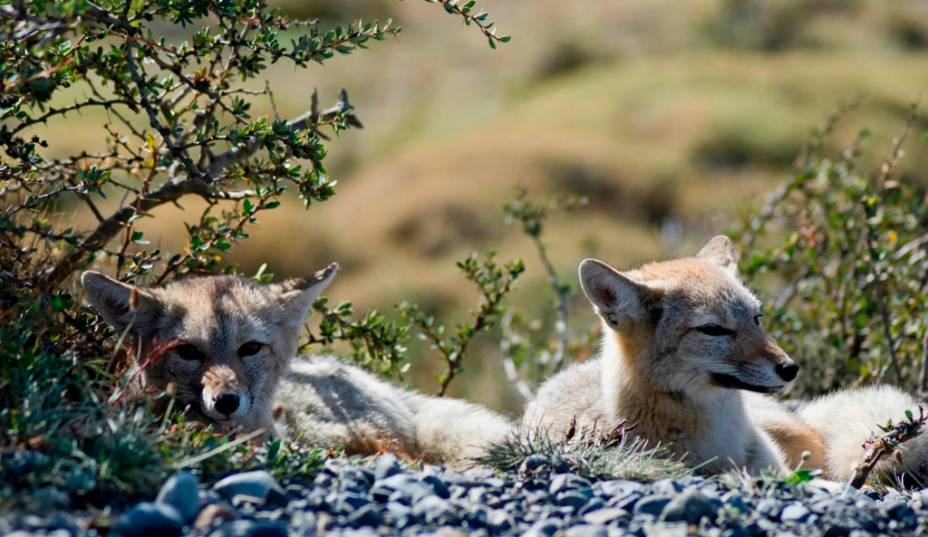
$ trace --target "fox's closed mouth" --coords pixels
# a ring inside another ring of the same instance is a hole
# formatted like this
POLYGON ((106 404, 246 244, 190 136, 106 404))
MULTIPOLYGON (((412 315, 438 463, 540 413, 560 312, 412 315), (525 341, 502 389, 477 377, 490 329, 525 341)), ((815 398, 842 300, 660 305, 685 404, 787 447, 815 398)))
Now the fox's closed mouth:
POLYGON ((765 393, 774 393, 782 387, 762 386, 756 385, 745 382, 731 375, 720 373, 711 373, 710 377, 713 384, 720 387, 732 389, 739 389, 756 392, 765 393))

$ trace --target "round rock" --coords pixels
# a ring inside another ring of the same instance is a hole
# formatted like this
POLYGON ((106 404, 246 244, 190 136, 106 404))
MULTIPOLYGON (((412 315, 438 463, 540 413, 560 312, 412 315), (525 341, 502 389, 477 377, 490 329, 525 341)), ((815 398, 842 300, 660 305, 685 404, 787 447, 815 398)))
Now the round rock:
POLYGON ((672 522, 686 522, 692 524, 698 523, 704 517, 712 519, 716 516, 716 504, 697 489, 691 488, 683 492, 668 503, 662 512, 662 516, 665 521, 672 522))
POLYGON ((273 477, 266 471, 258 470, 231 475, 216 483, 213 488, 220 495, 230 501, 237 496, 256 498, 257 503, 263 503, 269 500, 276 501, 285 499, 285 494, 283 490, 273 477))
POLYGON ((113 532, 124 537, 133 537, 154 536, 172 537, 180 534, 184 523, 181 515, 175 508, 170 505, 162 503, 143 502, 135 506, 119 518, 113 528, 113 532))
POLYGON ((157 497, 156 502, 166 504, 175 508, 180 514, 185 522, 194 518, 197 514, 199 510, 199 484, 197 478, 189 472, 180 472, 170 477, 162 486, 157 497))

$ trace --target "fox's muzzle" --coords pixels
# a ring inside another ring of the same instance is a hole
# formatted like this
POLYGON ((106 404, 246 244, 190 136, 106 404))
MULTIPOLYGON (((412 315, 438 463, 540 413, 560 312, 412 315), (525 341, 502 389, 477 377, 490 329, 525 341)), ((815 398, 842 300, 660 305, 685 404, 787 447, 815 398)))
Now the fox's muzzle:
POLYGON ((237 376, 230 367, 223 365, 216 365, 208 368, 203 377, 202 405, 207 415, 215 420, 226 420, 238 418, 249 412, 250 402, 247 391, 241 386, 237 376))

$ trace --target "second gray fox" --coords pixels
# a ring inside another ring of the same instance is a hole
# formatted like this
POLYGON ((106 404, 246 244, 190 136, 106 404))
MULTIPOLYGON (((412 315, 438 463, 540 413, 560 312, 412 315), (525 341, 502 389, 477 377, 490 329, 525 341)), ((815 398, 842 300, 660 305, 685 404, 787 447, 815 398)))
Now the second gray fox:
MULTIPOLYGON (((766 394, 778 391, 796 376, 799 368, 762 329, 760 300, 738 280, 735 250, 727 237, 714 237, 693 257, 648 264, 636 270, 621 272, 593 259, 579 265, 582 288, 602 320, 604 335, 599 358, 569 368, 546 382, 525 412, 522 428, 546 430, 556 437, 570 429, 575 418, 577 427, 607 429, 624 421, 635 426, 634 432, 653 445, 660 444, 709 474, 737 467, 753 474, 766 470, 780 472, 798 465, 807 452, 806 467, 822 469, 825 479, 847 481, 864 457, 863 443, 889 419, 902 420, 907 410, 917 411, 918 401, 895 387, 879 386, 838 392, 806 403, 794 413, 766 394)), ((923 434, 900 445, 901 458, 888 457, 879 464, 870 481, 889 481, 904 473, 924 482, 928 474, 928 438, 923 434)))
POLYGON ((339 267, 334 264, 310 277, 291 279, 278 284, 264 285, 245 278, 226 276, 202 277, 177 281, 163 288, 144 288, 122 283, 95 271, 84 272, 81 281, 89 299, 106 321, 140 346, 138 354, 143 362, 134 364, 147 389, 163 390, 172 385, 176 398, 196 415, 219 426, 240 426, 249 431, 263 429, 272 435, 289 433, 312 444, 345 449, 350 453, 371 454, 390 449, 411 458, 458 465, 479 454, 489 444, 502 440, 513 428, 506 419, 479 406, 457 400, 431 397, 396 387, 356 367, 329 356, 295 357, 298 338, 314 301, 334 277, 339 267))
POLYGON ((650 264, 622 273, 597 260, 585 260, 580 266, 580 280, 584 291, 602 320, 604 335, 599 358, 562 371, 542 386, 535 401, 527 407, 523 427, 547 429, 552 435, 565 432, 575 417, 579 428, 612 428, 623 420, 635 426, 634 432, 652 445, 660 444, 710 474, 734 467, 757 473, 765 469, 782 470, 783 454, 772 438, 751 420, 741 391, 775 392, 795 377, 798 367, 762 329, 760 302, 737 278, 735 258, 729 239, 719 236, 710 241, 695 257, 650 264))

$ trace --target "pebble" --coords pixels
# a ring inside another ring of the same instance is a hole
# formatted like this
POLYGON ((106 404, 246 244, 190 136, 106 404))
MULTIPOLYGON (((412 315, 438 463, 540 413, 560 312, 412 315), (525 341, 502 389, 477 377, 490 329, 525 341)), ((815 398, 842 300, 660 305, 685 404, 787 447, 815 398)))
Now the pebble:
POLYGON ((226 519, 232 519, 236 516, 236 512, 231 508, 223 504, 209 504, 199 512, 194 523, 194 528, 201 532, 204 532, 212 527, 216 521, 226 519))
POLYGON ((236 520, 223 525, 213 532, 209 534, 212 537, 288 537, 288 532, 286 527, 278 523, 262 521, 242 520, 236 520))
POLYGON ((586 513, 583 517, 583 520, 592 524, 608 524, 615 520, 625 518, 629 516, 629 512, 623 509, 615 508, 605 508, 586 513))
POLYGON ((697 489, 690 488, 671 500, 665 507, 662 512, 662 518, 668 522, 686 522, 690 524, 696 524, 704 517, 711 519, 715 517, 717 509, 716 503, 707 497, 697 489))
POLYGON ((179 535, 184 524, 181 514, 172 506, 162 503, 143 502, 135 506, 120 517, 113 528, 113 532, 124 537, 167 536, 179 535))
POLYGON ((280 501, 286 498, 284 491, 276 481, 267 471, 258 470, 230 475, 215 484, 213 490, 226 499, 231 500, 236 497, 248 497, 256 499, 256 503, 263 503, 267 501, 280 501))
POLYGON ((396 456, 391 453, 386 453, 376 458, 373 470, 375 480, 382 480, 397 474, 402 473, 403 469, 396 456))
POLYGON ((810 510, 801 503, 793 502, 786 506, 780 513, 780 518, 785 522, 802 522, 812 514, 810 510))
POLYGON ((643 498, 636 503, 634 510, 635 514, 647 514, 656 517, 660 515, 665 507, 669 504, 671 500, 669 497, 661 495, 651 495, 643 498))
POLYGON ((199 483, 197 478, 188 472, 180 472, 170 477, 162 486, 156 499, 156 503, 163 503, 174 507, 180 514, 184 521, 188 521, 194 518, 199 511, 199 483))
POLYGON ((579 526, 574 526, 568 529, 564 533, 565 537, 607 537, 608 533, 606 529, 602 526, 594 525, 577 525, 579 526))

